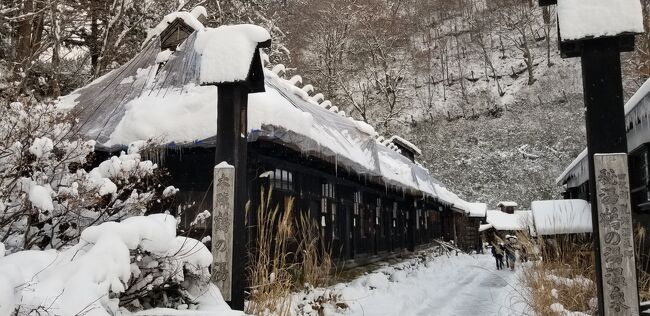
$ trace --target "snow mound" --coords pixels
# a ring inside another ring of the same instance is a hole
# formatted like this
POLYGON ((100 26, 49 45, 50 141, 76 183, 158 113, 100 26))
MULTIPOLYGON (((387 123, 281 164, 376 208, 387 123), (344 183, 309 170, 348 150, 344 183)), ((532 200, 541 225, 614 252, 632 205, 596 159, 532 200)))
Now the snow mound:
MULTIPOLYGON (((133 217, 120 222, 108 222, 88 228, 82 232, 80 243, 63 251, 50 250, 44 251, 22 251, 0 258, 0 315, 7 315, 19 304, 22 309, 28 310, 40 306, 48 306, 48 313, 55 315, 121 315, 118 305, 120 293, 124 293, 132 277, 137 277, 138 269, 132 261, 131 251, 136 250, 155 254, 167 258, 172 266, 169 278, 182 278, 184 269, 209 276, 208 268, 212 261, 212 255, 204 245, 197 240, 176 236, 176 218, 163 214, 154 215, 133 217)), ((212 287, 208 291, 214 299, 212 305, 223 310, 225 305, 217 289, 212 287)))
POLYGON ((34 154, 37 158, 39 158, 49 153, 53 150, 54 146, 52 141, 51 139, 46 137, 40 138, 36 137, 38 138, 35 138, 32 144, 29 148, 30 153, 34 154))
POLYGON ((383 273, 373 273, 369 275, 363 280, 363 284, 371 289, 383 289, 387 287, 389 283, 388 277, 383 273))

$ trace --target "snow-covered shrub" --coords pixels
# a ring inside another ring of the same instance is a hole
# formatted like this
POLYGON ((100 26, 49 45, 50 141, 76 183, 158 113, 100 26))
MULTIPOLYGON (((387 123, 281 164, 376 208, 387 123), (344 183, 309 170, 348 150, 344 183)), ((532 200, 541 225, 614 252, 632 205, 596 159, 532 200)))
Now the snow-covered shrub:
POLYGON ((75 242, 84 228, 111 220, 118 220, 135 215, 141 215, 155 206, 173 198, 174 189, 166 189, 159 184, 162 173, 151 161, 142 161, 138 153, 122 154, 97 164, 92 162, 95 145, 94 141, 85 141, 76 136, 75 125, 83 124, 60 112, 53 105, 14 102, 0 109, 0 212, 0 240, 10 252, 31 249, 58 249, 75 242))
POLYGON ((17 315, 127 315, 131 312, 146 309, 167 307, 219 311, 228 310, 217 288, 210 284, 208 267, 212 261, 212 255, 204 245, 197 240, 176 236, 177 221, 173 216, 162 214, 135 216, 119 222, 108 222, 85 229, 81 234, 79 243, 64 250, 22 251, 0 258, 0 315, 9 315, 13 312, 17 315))

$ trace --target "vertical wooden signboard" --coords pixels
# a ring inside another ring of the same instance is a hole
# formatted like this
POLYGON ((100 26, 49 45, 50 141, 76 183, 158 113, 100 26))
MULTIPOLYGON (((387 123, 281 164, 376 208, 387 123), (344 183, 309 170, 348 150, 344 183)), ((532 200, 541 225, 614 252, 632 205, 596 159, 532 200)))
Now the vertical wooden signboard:
POLYGON ((212 280, 219 288, 225 301, 230 301, 232 294, 232 267, 233 245, 233 231, 234 197, 235 167, 223 162, 214 167, 212 231, 212 243, 213 265, 212 280))
POLYGON ((603 281, 604 315, 638 315, 638 298, 635 262, 628 173, 627 155, 622 153, 614 154, 594 154, 595 181, 597 198, 599 233, 598 237, 601 245, 601 270, 596 273, 601 273, 603 281))

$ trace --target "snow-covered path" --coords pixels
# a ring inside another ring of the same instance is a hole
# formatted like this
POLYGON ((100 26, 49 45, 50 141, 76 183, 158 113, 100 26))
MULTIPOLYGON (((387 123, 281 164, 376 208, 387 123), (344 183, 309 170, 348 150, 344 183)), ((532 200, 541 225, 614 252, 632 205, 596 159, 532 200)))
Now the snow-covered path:
POLYGON ((391 267, 386 267, 348 283, 335 286, 330 289, 343 295, 341 300, 350 307, 346 310, 325 309, 326 314, 363 315, 383 315, 387 316, 408 315, 463 316, 506 315, 525 315, 521 297, 517 292, 518 286, 518 273, 507 270, 496 271, 494 264, 494 259, 488 255, 437 256, 433 261, 415 267, 408 263, 391 267))

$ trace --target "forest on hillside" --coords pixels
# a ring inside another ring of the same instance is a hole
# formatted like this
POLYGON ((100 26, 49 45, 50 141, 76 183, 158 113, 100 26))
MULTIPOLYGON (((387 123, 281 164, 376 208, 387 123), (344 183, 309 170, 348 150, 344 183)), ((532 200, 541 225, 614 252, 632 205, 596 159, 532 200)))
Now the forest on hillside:
MULTIPOLYGON (((561 60, 557 51, 556 15, 553 7, 540 8, 534 0, 196 0, 184 1, 80 0, 10 0, 0 2, 0 99, 4 107, 16 99, 49 102, 118 67, 137 53, 149 30, 170 12, 188 10, 199 5, 207 7, 209 27, 237 23, 251 23, 263 26, 271 32, 274 43, 268 52, 272 64, 284 63, 288 76, 301 75, 304 84, 311 84, 332 103, 349 115, 372 124, 384 135, 401 134, 423 149, 422 163, 437 177, 464 198, 489 202, 492 206, 500 199, 516 200, 526 207, 534 199, 557 197, 560 190, 553 180, 584 146, 584 127, 579 60, 561 60)), ((650 75, 650 33, 637 36, 636 51, 623 55, 625 88, 628 98, 650 75)), ((650 0, 642 0, 644 11, 650 9, 650 0)))

